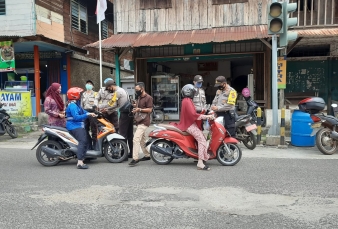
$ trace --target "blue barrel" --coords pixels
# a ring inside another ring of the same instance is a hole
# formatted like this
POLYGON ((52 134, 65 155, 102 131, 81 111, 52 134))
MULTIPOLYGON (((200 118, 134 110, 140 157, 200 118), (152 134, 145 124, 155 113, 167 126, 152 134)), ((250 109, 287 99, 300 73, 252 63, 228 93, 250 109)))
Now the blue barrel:
POLYGON ((315 136, 311 136, 312 130, 311 125, 309 125, 309 123, 313 123, 313 121, 310 116, 311 115, 298 110, 294 110, 291 120, 291 144, 295 146, 311 147, 315 146, 315 136))

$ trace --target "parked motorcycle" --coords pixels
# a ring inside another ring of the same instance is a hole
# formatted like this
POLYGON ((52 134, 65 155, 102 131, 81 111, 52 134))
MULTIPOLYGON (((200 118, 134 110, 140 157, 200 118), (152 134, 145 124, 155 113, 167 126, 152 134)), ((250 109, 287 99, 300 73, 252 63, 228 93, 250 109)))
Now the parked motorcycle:
MULTIPOLYGON (((309 123, 309 124, 313 130, 311 136, 316 135, 316 146, 323 154, 327 155, 331 155, 338 151, 338 146, 338 120, 335 116, 329 115, 324 114, 319 112, 323 110, 325 106, 325 102, 322 98, 318 97, 313 97, 311 98, 307 98, 299 102, 298 106, 300 110, 304 112, 309 113, 313 123, 309 123)), ((331 106, 333 109, 337 107, 337 104, 332 104, 331 106)))
MULTIPOLYGON (((154 162, 160 165, 165 165, 170 163, 173 159, 186 158, 193 158, 198 159, 197 143, 194 137, 188 133, 184 132, 172 125, 161 124, 155 125, 156 129, 149 134, 150 139, 147 141, 146 146, 150 145, 150 156, 154 162)), ((242 152, 238 144, 238 140, 229 136, 223 125, 213 120, 209 120, 210 130, 210 141, 208 147, 208 152, 210 156, 209 160, 217 158, 219 163, 226 166, 232 166, 236 164, 241 160, 242 152)))
MULTIPOLYGON (((44 166, 54 166, 61 162, 76 158, 76 156, 78 141, 69 133, 67 129, 60 127, 45 125, 43 127, 44 133, 39 138, 32 150, 37 146, 36 155, 37 160, 44 166)), ((114 126, 106 119, 105 119, 101 113, 98 113, 97 121, 98 127, 98 134, 97 138, 98 150, 88 150, 84 158, 91 159, 101 157, 105 157, 110 163, 119 163, 125 160, 128 156, 128 148, 123 137, 116 133, 114 126)))
POLYGON ((3 103, 0 102, 0 135, 4 135, 6 132, 13 138, 17 138, 18 136, 18 134, 15 128, 12 124, 13 123, 9 120, 10 118, 10 116, 4 108, 1 107, 3 107, 3 103))
POLYGON ((159 106, 154 105, 153 108, 150 118, 151 119, 151 123, 158 124, 163 122, 164 120, 164 114, 162 110, 162 108, 163 107, 159 106))
MULTIPOLYGON (((246 102, 247 106, 247 110, 246 114, 251 116, 252 117, 252 121, 256 124, 257 124, 257 108, 259 107, 257 103, 251 98, 250 91, 248 88, 244 88, 242 91, 242 95, 246 102)), ((266 119, 264 111, 262 109, 261 116, 261 126, 264 127, 265 127, 266 123, 266 119)))

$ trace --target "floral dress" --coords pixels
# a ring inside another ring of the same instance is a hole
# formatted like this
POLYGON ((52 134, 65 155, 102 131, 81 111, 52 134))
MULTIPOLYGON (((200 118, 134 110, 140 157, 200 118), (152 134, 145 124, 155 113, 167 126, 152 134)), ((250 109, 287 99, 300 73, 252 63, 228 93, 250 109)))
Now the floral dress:
POLYGON ((66 123, 66 119, 65 118, 61 118, 59 117, 59 113, 61 112, 58 108, 57 104, 54 99, 49 96, 45 99, 44 106, 45 113, 47 113, 49 117, 48 118, 48 123, 53 126, 65 127, 66 123))

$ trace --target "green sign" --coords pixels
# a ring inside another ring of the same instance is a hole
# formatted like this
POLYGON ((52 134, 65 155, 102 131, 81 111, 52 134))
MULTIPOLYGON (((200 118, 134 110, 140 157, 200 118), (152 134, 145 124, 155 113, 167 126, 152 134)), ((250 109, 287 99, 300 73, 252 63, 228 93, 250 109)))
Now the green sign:
POLYGON ((15 65, 14 50, 12 41, 2 41, 4 42, 0 42, 0 72, 4 72, 13 71, 15 70, 15 65))

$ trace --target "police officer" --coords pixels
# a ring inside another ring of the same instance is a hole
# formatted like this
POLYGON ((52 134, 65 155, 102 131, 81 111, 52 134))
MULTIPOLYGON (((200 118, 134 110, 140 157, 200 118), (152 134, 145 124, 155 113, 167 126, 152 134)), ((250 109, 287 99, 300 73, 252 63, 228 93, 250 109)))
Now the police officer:
POLYGON ((237 92, 231 87, 227 84, 227 79, 223 76, 219 76, 216 78, 216 82, 215 87, 219 87, 216 93, 216 95, 212 103, 211 109, 216 112, 217 116, 223 116, 224 124, 224 126, 231 136, 235 136, 235 104, 237 96, 237 92))
POLYGON ((198 75, 196 75, 193 82, 196 90, 196 92, 193 98, 193 102, 197 113, 201 113, 205 108, 206 104, 206 98, 204 89, 202 87, 203 80, 202 76, 198 75))
MULTIPOLYGON (((96 98, 97 94, 98 93, 93 90, 94 85, 92 81, 87 79, 86 83, 85 88, 86 86, 86 91, 82 93, 81 100, 81 107, 85 110, 91 113, 95 112, 94 111, 94 106, 97 107, 97 102, 96 98)), ((90 128, 91 132, 91 140, 89 145, 89 149, 91 150, 96 149, 97 151, 97 127, 96 120, 94 117, 90 116, 85 121, 85 128, 88 133, 90 128)))
MULTIPOLYGON (((114 125, 116 131, 117 133, 119 129, 118 118, 118 113, 115 107, 110 107, 108 103, 112 101, 112 99, 114 96, 114 92, 108 89, 106 85, 106 87, 102 87, 99 91, 97 95, 96 100, 99 109, 110 122, 114 125)), ((106 84, 111 81, 111 78, 107 78, 104 82, 106 84)))

